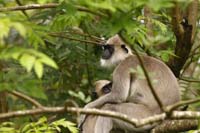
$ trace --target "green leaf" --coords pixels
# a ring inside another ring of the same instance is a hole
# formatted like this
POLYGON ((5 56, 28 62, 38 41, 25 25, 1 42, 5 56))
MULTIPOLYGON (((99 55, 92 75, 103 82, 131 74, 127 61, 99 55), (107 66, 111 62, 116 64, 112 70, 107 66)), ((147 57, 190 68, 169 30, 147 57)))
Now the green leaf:
POLYGON ((81 91, 79 91, 78 94, 79 98, 83 100, 85 99, 85 94, 81 91))
POLYGON ((50 58, 47 56, 43 54, 39 60, 41 60, 39 61, 47 65, 56 69, 58 69, 58 67, 56 63, 50 58))
POLYGON ((28 54, 23 54, 20 59, 21 60, 19 60, 21 65, 26 68, 28 72, 30 72, 33 66, 36 59, 35 58, 35 57, 28 54))
POLYGON ((94 7, 97 8, 105 9, 109 10, 113 12, 117 11, 116 10, 112 4, 113 3, 109 1, 105 1, 97 3, 96 1, 94 2, 90 0, 89 2, 88 0, 88 3, 89 5, 94 7))
POLYGON ((36 74, 38 77, 39 78, 41 78, 43 74, 43 66, 41 62, 42 61, 36 60, 34 65, 34 69, 36 74))
POLYGON ((44 116, 43 118, 42 116, 36 124, 46 123, 47 122, 47 118, 44 116))
POLYGON ((0 132, 6 133, 10 132, 8 133, 15 133, 15 129, 12 127, 0 127, 0 132))
POLYGON ((169 54, 165 53, 163 53, 162 52, 161 57, 164 62, 167 62, 169 59, 169 54))
POLYGON ((51 124, 57 127, 60 126, 67 128, 66 127, 73 133, 78 133, 78 129, 75 127, 76 124, 69 121, 66 121, 65 119, 61 119, 59 120, 54 122, 51 124))
POLYGON ((1 17, 0 22, 0 32, 1 30, 0 35, 0 42, 3 43, 4 43, 4 39, 3 41, 4 37, 7 37, 9 33, 10 27, 11 26, 9 26, 11 22, 10 19, 6 18, 2 19, 1 17))

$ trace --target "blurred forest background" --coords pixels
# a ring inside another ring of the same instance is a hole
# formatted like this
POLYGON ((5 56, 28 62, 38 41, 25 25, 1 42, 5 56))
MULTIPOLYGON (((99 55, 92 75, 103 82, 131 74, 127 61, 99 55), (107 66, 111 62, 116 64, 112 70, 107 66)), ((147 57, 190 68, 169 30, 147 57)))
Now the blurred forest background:
MULTIPOLYGON (((40 105, 34 104, 23 96, 27 96, 34 99, 43 105, 52 107, 59 106, 63 106, 66 102, 71 106, 82 107, 93 99, 91 95, 94 88, 94 81, 101 79, 111 79, 111 74, 112 70, 107 70, 100 67, 99 61, 101 50, 100 44, 105 39, 118 33, 125 37, 129 43, 141 53, 156 57, 169 65, 179 81, 183 100, 200 97, 200 46, 199 42, 200 36, 198 0, 84 0, 0 0, 0 112, 5 113, 10 111, 25 110, 40 107, 40 105)), ((0 132, 18 132, 22 133, 31 132, 44 132, 50 133, 56 130, 59 132, 78 132, 74 124, 77 120, 77 114, 64 113, 55 115, 44 114, 13 118, 1 119, 0 132)), ((199 103, 189 106, 190 110, 199 110, 199 103)))

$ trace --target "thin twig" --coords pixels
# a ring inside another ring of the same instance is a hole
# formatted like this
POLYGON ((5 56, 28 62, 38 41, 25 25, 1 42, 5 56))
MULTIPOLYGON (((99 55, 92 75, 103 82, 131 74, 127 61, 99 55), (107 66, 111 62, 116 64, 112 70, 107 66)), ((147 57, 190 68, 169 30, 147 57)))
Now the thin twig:
POLYGON ((142 60, 142 59, 139 54, 135 48, 133 48, 134 51, 137 57, 144 72, 145 76, 147 80, 147 82, 154 97, 158 103, 158 104, 163 111, 165 111, 164 108, 163 104, 162 103, 155 90, 152 84, 151 80, 147 71, 142 60))
MULTIPOLYGON (((148 85, 149 86, 152 93, 158 104, 161 109, 161 110, 165 111, 164 107, 162 103, 155 90, 152 84, 151 80, 147 71, 142 60, 142 59, 136 49, 133 47, 133 49, 139 61, 145 75, 148 85)), ((130 43, 121 35, 120 36, 123 40, 125 42, 128 44, 130 43)))
POLYGON ((187 100, 185 101, 181 101, 172 105, 167 106, 166 109, 169 113, 170 112, 176 109, 181 106, 186 105, 192 104, 195 103, 200 102, 200 98, 196 98, 196 99, 187 100))
POLYGON ((184 81, 191 82, 195 82, 200 83, 200 80, 194 79, 190 79, 186 77, 180 77, 179 79, 184 81))
MULTIPOLYGON (((19 11, 23 10, 24 11, 26 10, 39 9, 55 8, 59 6, 61 4, 57 3, 50 3, 46 4, 32 4, 21 6, 12 7, 8 7, 0 8, 0 12, 15 11, 19 11)), ((96 15, 104 17, 106 17, 108 16, 100 12, 96 12, 89 9, 85 7, 78 6, 74 6, 78 9, 77 10, 90 13, 96 15)))
POLYGON ((90 13, 98 16, 104 17, 108 17, 108 15, 101 12, 96 12, 89 9, 85 7, 80 6, 76 6, 77 10, 90 13))
POLYGON ((47 4, 33 4, 25 5, 21 6, 9 7, 0 8, 0 12, 15 11, 27 10, 38 9, 53 8, 55 8, 60 5, 57 3, 49 3, 47 4))
POLYGON ((43 107, 39 102, 32 98, 26 95, 16 91, 8 91, 8 93, 9 93, 20 98, 25 100, 31 103, 35 106, 39 108, 43 108, 43 107))
POLYGON ((75 31, 62 31, 60 32, 50 32, 53 34, 62 34, 66 33, 75 34, 85 37, 88 37, 95 40, 99 42, 103 42, 106 40, 104 40, 99 37, 85 33, 83 33, 75 31))
POLYGON ((92 44, 101 45, 102 43, 88 40, 83 40, 75 38, 70 37, 65 35, 59 34, 49 33, 50 36, 57 37, 64 38, 75 41, 87 43, 92 44))
MULTIPOLYGON (((29 20, 29 17, 25 10, 21 10, 21 11, 29 20)), ((22 2, 21 4, 20 0, 15 0, 18 5, 21 6, 22 6, 22 2)))

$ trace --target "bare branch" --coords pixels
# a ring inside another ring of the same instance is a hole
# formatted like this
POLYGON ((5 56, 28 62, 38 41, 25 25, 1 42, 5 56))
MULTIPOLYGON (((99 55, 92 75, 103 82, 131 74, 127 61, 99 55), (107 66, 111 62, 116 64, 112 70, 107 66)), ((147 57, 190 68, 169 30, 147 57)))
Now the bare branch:
MULTIPOLYGON (((57 3, 49 3, 47 4, 32 4, 21 6, 12 7, 8 7, 0 8, 0 12, 15 11, 19 11, 23 10, 21 11, 36 9, 42 9, 55 8, 59 6, 61 4, 57 3)), ((78 9, 77 10, 90 13, 96 15, 104 17, 106 17, 108 16, 100 12, 96 12, 84 7, 78 6, 74 6, 78 9)))
POLYGON ((31 103, 35 106, 39 108, 43 108, 43 107, 39 102, 32 98, 19 92, 15 91, 8 91, 8 93, 9 93, 20 98, 25 100, 31 103))
POLYGON ((135 124, 139 121, 135 119, 130 119, 129 116, 119 113, 108 111, 104 111, 97 109, 84 109, 73 107, 66 107, 68 108, 62 107, 42 107, 44 108, 39 108, 27 110, 13 111, 15 112, 1 113, 0 115, 0 119, 11 118, 24 116, 31 115, 41 114, 48 113, 64 113, 68 112, 77 113, 89 114, 98 115, 114 117, 125 121, 133 125, 137 125, 135 124))
POLYGON ((66 35, 54 33, 49 33, 50 36, 54 37, 58 37, 67 39, 80 42, 89 43, 90 44, 101 45, 102 43, 94 41, 87 40, 83 40, 75 38, 70 37, 66 35))
POLYGON ((195 82, 200 83, 200 80, 195 79, 191 79, 184 77, 180 77, 179 79, 184 81, 191 82, 195 82))
POLYGON ((55 8, 60 5, 57 3, 49 3, 47 4, 42 4, 44 5, 40 4, 32 4, 21 6, 12 7, 8 7, 0 8, 0 12, 15 11, 27 10, 38 9, 53 8, 55 8))
MULTIPOLYGON (((142 60, 142 59, 136 49, 133 47, 133 49, 139 61, 145 75, 148 85, 149 86, 152 93, 158 104, 161 109, 161 110, 165 111, 165 109, 162 103, 155 90, 152 84, 151 80, 147 71, 142 60)), ((125 42, 128 44, 130 43, 120 34, 119 33, 120 36, 123 40, 125 42)))
POLYGON ((186 105, 192 104, 195 103, 200 102, 200 98, 195 98, 197 99, 193 99, 185 101, 181 101, 172 105, 167 106, 166 108, 167 112, 170 112, 176 109, 181 106, 186 105))
MULTIPOLYGON (((22 14, 23 13, 28 19, 29 17, 25 10, 21 10, 22 14)), ((21 4, 20 0, 15 0, 18 5, 21 6, 22 6, 22 2, 21 4)))
POLYGON ((152 84, 151 80, 147 71, 142 60, 142 59, 136 49, 132 49, 135 51, 137 57, 144 72, 145 76, 147 80, 147 82, 154 97, 158 103, 158 104, 163 111, 165 111, 164 107, 161 101, 154 88, 152 84))
POLYGON ((173 111, 170 118, 177 119, 199 119, 200 117, 200 112, 194 111, 173 111))
MULTIPOLYGON (((113 117, 122 120, 131 124, 134 126, 138 127, 157 122, 162 121, 167 117, 166 113, 158 114, 147 118, 141 119, 137 119, 131 118, 128 116, 127 115, 111 111, 102 110, 96 109, 84 109, 73 107, 66 107, 68 108, 62 107, 42 107, 44 108, 39 108, 27 110, 23 110, 5 113, 1 113, 0 115, 0 119, 5 119, 9 118, 20 117, 30 115, 42 114, 47 113, 57 113, 55 114, 62 113, 70 112, 73 113, 80 113, 87 114, 100 115, 104 116, 113 117)), ((200 112, 188 111, 173 111, 171 115, 171 118, 176 119, 196 119, 200 118, 200 112)))
POLYGON ((198 128, 198 120, 189 120, 185 119, 183 120, 167 120, 165 121, 161 124, 157 126, 153 129, 152 128, 151 133, 174 133, 181 132, 185 131, 194 130, 198 128))
POLYGON ((84 37, 88 37, 99 42, 105 41, 105 40, 99 37, 92 35, 82 32, 78 32, 75 30, 71 30, 73 31, 66 31, 56 32, 52 32, 50 33, 57 34, 63 34, 67 33, 72 34, 76 34, 84 37))

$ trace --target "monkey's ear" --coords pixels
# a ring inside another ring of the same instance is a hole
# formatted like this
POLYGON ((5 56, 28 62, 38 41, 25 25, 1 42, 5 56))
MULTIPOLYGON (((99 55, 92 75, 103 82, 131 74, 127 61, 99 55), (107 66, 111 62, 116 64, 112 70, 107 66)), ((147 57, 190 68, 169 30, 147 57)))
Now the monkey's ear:
POLYGON ((121 44, 121 48, 127 53, 128 53, 128 50, 125 44, 121 44))

